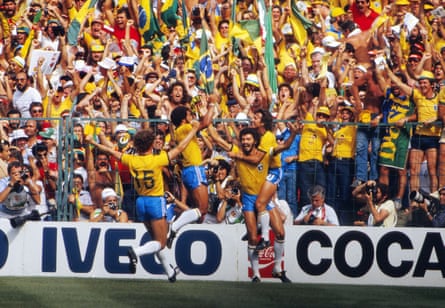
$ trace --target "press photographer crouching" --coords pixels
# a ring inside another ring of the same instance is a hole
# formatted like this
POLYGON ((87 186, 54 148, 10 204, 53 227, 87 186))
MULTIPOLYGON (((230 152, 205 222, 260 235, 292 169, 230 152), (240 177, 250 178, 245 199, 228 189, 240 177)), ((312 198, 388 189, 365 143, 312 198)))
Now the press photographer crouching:
POLYGON ((352 193, 355 198, 364 200, 366 203, 367 209, 369 213, 367 223, 363 221, 355 221, 353 225, 359 226, 363 226, 367 224, 369 226, 394 227, 397 223, 397 210, 396 212, 394 201, 389 198, 388 193, 389 189, 387 185, 370 180, 356 187, 352 193))
POLYGON ((421 209, 425 213, 427 220, 432 223, 432 227, 445 227, 445 187, 439 188, 439 205, 434 207, 430 206, 431 201, 426 198, 422 198, 422 202, 418 202, 419 209, 421 209), (434 209, 434 211, 431 210, 434 209))
MULTIPOLYGON (((35 184, 27 171, 20 162, 16 161, 8 163, 8 176, 0 179, 0 217, 9 218, 13 218, 19 216, 27 215, 31 213, 31 200, 38 204, 40 203, 40 188, 35 184)), ((37 212, 36 218, 39 217, 37 212)))

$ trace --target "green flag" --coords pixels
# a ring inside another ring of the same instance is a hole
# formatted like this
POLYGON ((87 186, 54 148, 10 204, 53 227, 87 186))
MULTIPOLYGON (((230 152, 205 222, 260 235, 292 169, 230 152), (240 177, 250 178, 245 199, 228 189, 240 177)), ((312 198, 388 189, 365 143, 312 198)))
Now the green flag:
MULTIPOLYGON (((273 45, 272 21, 272 15, 271 8, 269 7, 266 14, 265 23, 266 32, 265 49, 264 58, 265 56, 265 63, 267 67, 268 73, 269 84, 271 89, 274 94, 277 94, 277 80, 275 70, 274 48, 273 45)), ((264 0, 259 0, 259 2, 263 2, 264 5, 264 0)))

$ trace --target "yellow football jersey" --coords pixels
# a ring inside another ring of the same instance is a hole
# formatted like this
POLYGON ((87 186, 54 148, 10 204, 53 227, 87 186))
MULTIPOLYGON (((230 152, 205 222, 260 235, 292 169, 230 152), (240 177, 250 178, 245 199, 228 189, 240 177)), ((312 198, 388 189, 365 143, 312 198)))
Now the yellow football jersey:
POLYGON ((161 151, 160 154, 154 155, 155 154, 143 155, 134 155, 123 153, 121 159, 122 163, 128 166, 131 174, 133 176, 134 186, 139 196, 164 196, 164 189, 162 171, 162 167, 169 165, 169 159, 166 151, 161 151))

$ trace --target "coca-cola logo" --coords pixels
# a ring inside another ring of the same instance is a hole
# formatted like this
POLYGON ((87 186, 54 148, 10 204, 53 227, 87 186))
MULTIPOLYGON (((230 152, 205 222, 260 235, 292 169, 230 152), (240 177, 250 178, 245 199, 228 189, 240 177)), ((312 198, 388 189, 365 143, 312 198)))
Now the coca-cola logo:
POLYGON ((274 248, 271 246, 270 246, 265 249, 259 252, 258 255, 260 263, 261 263, 262 260, 260 259, 269 259, 273 260, 275 256, 274 255, 274 248))

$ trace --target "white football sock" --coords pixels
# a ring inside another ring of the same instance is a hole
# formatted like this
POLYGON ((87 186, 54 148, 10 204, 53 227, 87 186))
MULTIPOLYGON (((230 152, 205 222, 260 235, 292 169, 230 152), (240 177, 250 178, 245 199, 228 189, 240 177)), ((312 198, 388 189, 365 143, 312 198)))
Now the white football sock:
POLYGON ((274 244, 274 252, 275 256, 274 265, 274 272, 280 273, 282 271, 282 267, 281 264, 283 260, 284 253, 285 247, 285 241, 283 240, 279 240, 275 239, 274 244))
POLYGON ((258 256, 255 252, 255 246, 252 246, 248 245, 248 257, 249 257, 253 273, 253 276, 251 277, 255 277, 255 276, 259 278, 261 277, 259 271, 259 261, 258 256))
POLYGON ((176 232, 185 225, 194 222, 196 222, 201 216, 199 209, 191 209, 182 213, 178 218, 178 219, 173 222, 171 227, 172 231, 176 232))
POLYGON ((149 241, 143 245, 136 248, 134 248, 134 251, 137 256, 140 256, 148 254, 152 254, 157 252, 161 249, 161 245, 159 241, 149 241))
POLYGON ((270 225, 269 227, 270 221, 269 211, 263 211, 263 212, 259 213, 257 218, 261 225, 261 231, 262 237, 264 241, 269 241, 269 233, 270 225))
POLYGON ((158 258, 163 267, 166 274, 167 274, 168 278, 172 277, 174 274, 174 269, 170 266, 169 255, 166 250, 169 250, 164 248, 156 253, 156 255, 158 258))

